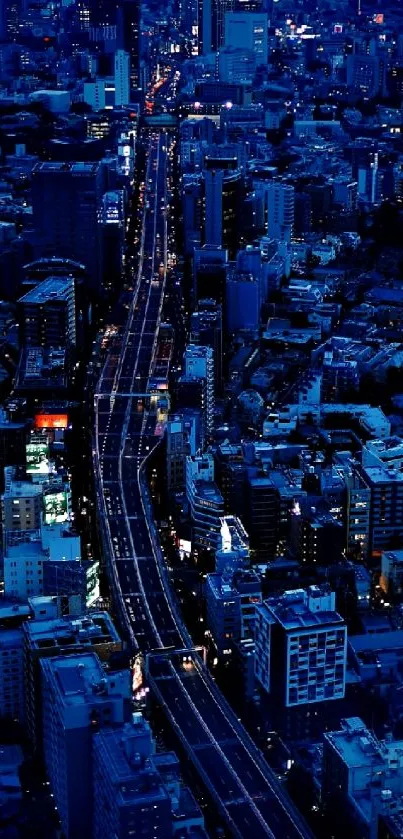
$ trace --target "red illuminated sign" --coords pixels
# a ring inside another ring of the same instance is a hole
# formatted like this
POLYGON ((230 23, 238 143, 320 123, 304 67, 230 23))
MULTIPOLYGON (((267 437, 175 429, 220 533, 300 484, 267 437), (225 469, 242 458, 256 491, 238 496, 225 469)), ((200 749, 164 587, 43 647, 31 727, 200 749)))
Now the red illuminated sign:
POLYGON ((35 418, 35 427, 39 429, 66 429, 68 426, 68 414, 38 414, 35 418))

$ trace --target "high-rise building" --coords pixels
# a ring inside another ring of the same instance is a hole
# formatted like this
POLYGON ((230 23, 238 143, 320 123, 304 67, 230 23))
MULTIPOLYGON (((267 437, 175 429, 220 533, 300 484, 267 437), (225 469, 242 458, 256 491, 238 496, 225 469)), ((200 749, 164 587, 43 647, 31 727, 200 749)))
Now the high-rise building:
POLYGON ((260 322, 260 285, 259 278, 250 273, 232 270, 228 276, 226 286, 226 319, 227 329, 230 333, 242 330, 256 330, 260 322))
POLYGON ((225 441, 218 446, 214 454, 216 469, 216 478, 224 499, 224 504, 226 513, 245 518, 246 512, 245 498, 246 484, 247 468, 242 447, 225 441))
POLYGON ((43 658, 41 662, 43 707, 43 741, 45 765, 64 833, 71 839, 81 839, 92 835, 93 812, 93 738, 95 733, 104 727, 124 723, 126 706, 130 696, 129 672, 106 674, 96 654, 88 652, 66 657, 43 658))
POLYGON ((103 277, 103 287, 106 293, 113 293, 120 289, 122 282, 124 267, 124 259, 126 224, 125 195, 124 190, 112 190, 105 193, 102 198, 101 225, 101 246, 103 277))
POLYGON ((24 677, 23 654, 23 634, 21 628, 0 628, 0 717, 4 719, 17 720, 22 723, 24 719, 24 677))
POLYGON ((36 619, 24 622, 24 638, 25 708, 25 713, 28 736, 34 749, 39 752, 42 748, 42 696, 40 663, 43 658, 71 655, 75 656, 79 652, 95 651, 101 660, 107 662, 112 655, 121 651, 122 643, 108 613, 95 611, 88 615, 78 617, 47 617, 47 602, 50 598, 40 598, 36 613, 36 619))
POLYGON ((44 254, 61 256, 78 260, 86 266, 90 279, 90 285, 93 292, 100 294, 102 290, 102 271, 99 215, 102 195, 104 191, 104 167, 102 163, 76 162, 72 163, 42 162, 36 165, 32 177, 33 224, 37 233, 41 249, 44 254))
POLYGON ((184 490, 186 482, 186 457, 189 455, 195 455, 200 446, 200 442, 199 427, 201 418, 199 412, 188 408, 179 414, 171 416, 166 425, 167 478, 167 486, 169 491, 180 491, 184 490))
POLYGON ((279 515, 280 507, 278 491, 270 476, 260 472, 256 469, 250 469, 246 481, 247 490, 243 512, 241 517, 245 524, 251 540, 251 547, 260 559, 273 559, 276 553, 279 524, 279 515))
POLYGON ((233 8, 234 0, 196 0, 197 4, 198 46, 198 50, 199 54, 207 55, 218 50, 224 44, 225 24, 225 13, 233 8))
POLYGON ((118 41, 119 49, 129 54, 130 58, 130 87, 132 91, 138 89, 140 77, 140 49, 139 45, 140 33, 140 3, 136 0, 120 0, 118 7, 118 41))
POLYGON ((403 473, 391 463, 379 461, 377 465, 366 465, 362 467, 361 474, 364 484, 370 491, 371 495, 369 536, 370 540, 370 551, 377 552, 393 548, 397 540, 399 545, 403 537, 403 473))
POLYGON ((73 348, 76 343, 76 321, 74 280, 71 278, 49 277, 18 300, 17 307, 17 312, 19 320, 20 340, 21 346, 62 347, 68 349, 73 348))
POLYGON ((207 624, 212 636, 217 651, 222 655, 227 655, 232 652, 233 644, 241 639, 253 637, 255 619, 256 605, 261 603, 261 583, 260 578, 255 572, 248 570, 239 570, 229 574, 212 573, 207 575, 206 588, 207 624))
POLYGON ((226 281, 228 270, 228 251, 220 246, 205 246, 194 250, 193 267, 193 295, 195 300, 206 299, 214 299, 217 303, 225 304, 226 285, 226 281))
POLYGON ((115 54, 114 70, 115 82, 115 106, 125 106, 129 104, 130 100, 130 53, 122 49, 118 49, 115 54))
POLYGON ((391 737, 380 741, 359 717, 351 717, 342 720, 339 730, 329 731, 324 734, 323 741, 322 801, 327 811, 328 817, 334 819, 337 825, 337 832, 343 829, 346 835, 367 837, 373 839, 378 836, 384 839, 398 837, 401 832, 401 794, 403 779, 402 740, 396 741, 391 737), (394 823, 388 819, 396 814, 398 821, 394 823), (381 823, 385 818, 383 830, 381 823), (390 823, 385 828, 385 821, 390 823))
POLYGON ((224 513, 223 499, 219 490, 214 481, 214 462, 211 454, 192 457, 188 456, 186 462, 186 493, 189 505, 192 524, 192 540, 198 547, 216 550, 220 539, 221 519, 224 513))
POLYGON ((245 569, 249 563, 249 538, 239 518, 232 515, 226 515, 221 522, 220 540, 216 552, 215 564, 216 572, 221 573, 228 570, 233 571, 240 569, 245 569))
POLYGON ((185 350, 183 358, 183 363, 184 375, 193 379, 203 380, 206 384, 205 391, 205 404, 203 405, 204 423, 207 435, 211 433, 214 423, 214 409, 215 405, 214 390, 214 354, 213 349, 209 346, 200 346, 193 344, 188 344, 185 350))
POLYGON ((155 747, 149 723, 139 714, 132 714, 132 721, 118 728, 102 728, 93 737, 93 794, 94 806, 93 839, 104 839, 112 836, 116 839, 128 839, 132 835, 156 837, 154 839, 172 839, 172 813, 171 800, 167 786, 158 770, 158 758, 154 759, 155 747))
POLYGON ((256 58, 256 64, 267 64, 268 48, 268 18, 267 13, 247 11, 226 11, 225 16, 225 46, 236 48, 248 49, 254 53, 256 58))
POLYGON ((385 95, 385 88, 387 63, 384 57, 380 55, 370 55, 354 54, 347 57, 347 82, 348 86, 360 92, 362 96, 372 97, 378 94, 385 95))
POLYGON ((208 157, 205 161, 205 168, 203 173, 205 189, 205 241, 208 246, 224 247, 228 250, 230 255, 234 256, 239 246, 239 215, 241 207, 242 187, 242 175, 237 166, 237 159, 213 158, 208 157))
POLYGON ((220 393, 222 388, 223 366, 223 334, 222 307, 215 300, 207 299, 203 299, 198 302, 197 310, 192 313, 190 327, 190 340, 192 344, 208 346, 213 349, 214 371, 215 387, 216 395, 220 393))
POLYGON ((15 467, 6 467, 4 471, 5 481, 5 488, 2 498, 2 516, 3 542, 5 549, 9 542, 13 542, 13 535, 20 539, 35 533, 39 533, 42 521, 43 507, 43 497, 44 489, 42 485, 33 483, 26 479, 18 480, 15 467))
POLYGON ((208 436, 206 407, 207 403, 207 379, 196 377, 192 375, 182 375, 176 383, 175 390, 175 402, 176 410, 182 415, 188 409, 198 417, 196 421, 197 441, 197 445, 196 449, 204 450, 208 436))
POLYGON ((283 707, 289 708, 306 704, 344 698, 345 689, 347 646, 347 629, 343 620, 335 609, 335 595, 327 584, 320 586, 310 586, 307 590, 301 589, 285 592, 282 596, 270 598, 257 607, 255 626, 255 675, 261 686, 280 701, 283 707))
POLYGON ((269 236, 280 241, 290 242, 292 236, 294 219, 294 206, 295 192, 293 186, 274 181, 267 185, 267 200, 268 222, 267 231, 269 236))

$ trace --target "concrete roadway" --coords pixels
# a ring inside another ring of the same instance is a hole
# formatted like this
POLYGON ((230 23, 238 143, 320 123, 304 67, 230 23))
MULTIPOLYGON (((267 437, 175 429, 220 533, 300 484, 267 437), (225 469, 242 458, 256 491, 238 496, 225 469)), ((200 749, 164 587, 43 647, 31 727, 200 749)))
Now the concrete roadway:
MULTIPOLYGON (((149 396, 145 396, 152 375, 165 288, 167 251, 167 214, 160 209, 167 205, 168 179, 168 138, 166 133, 149 134, 145 199, 137 278, 125 328, 120 333, 106 360, 95 395, 95 431, 93 455, 96 478, 99 519, 116 603, 135 647, 145 653, 160 647, 189 648, 191 640, 182 622, 168 584, 145 481, 145 463, 160 439, 156 434, 156 411, 149 396)), ((168 718, 180 737, 201 777, 209 788, 232 834, 243 839, 248 836, 295 839, 312 835, 279 785, 275 776, 230 709, 207 672, 196 657, 188 668, 170 661, 151 660, 150 682, 168 718)))

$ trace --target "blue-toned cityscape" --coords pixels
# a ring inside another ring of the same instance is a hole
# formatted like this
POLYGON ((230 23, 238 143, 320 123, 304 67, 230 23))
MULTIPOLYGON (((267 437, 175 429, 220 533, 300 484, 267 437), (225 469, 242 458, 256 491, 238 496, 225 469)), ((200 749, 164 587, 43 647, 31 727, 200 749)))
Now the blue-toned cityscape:
POLYGON ((0 839, 386 839, 403 838, 403 0, 84 0, 0 0, 0 839))

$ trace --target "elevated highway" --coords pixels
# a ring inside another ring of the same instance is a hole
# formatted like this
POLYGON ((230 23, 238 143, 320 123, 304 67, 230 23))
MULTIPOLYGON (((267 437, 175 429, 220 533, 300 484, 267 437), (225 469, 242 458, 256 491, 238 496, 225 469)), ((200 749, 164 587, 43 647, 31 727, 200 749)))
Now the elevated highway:
MULTIPOLYGON (((95 428, 93 454, 100 528, 116 607, 134 648, 146 654, 159 648, 191 649, 192 642, 180 616, 175 598, 170 589, 153 515, 146 477, 147 460, 160 441, 161 426, 158 420, 158 394, 152 389, 167 271, 167 203, 169 167, 168 140, 167 133, 154 131, 148 135, 146 187, 137 276, 125 326, 120 331, 106 359, 95 395, 95 428)), ((180 739, 188 756, 211 795, 231 834, 241 838, 277 837, 283 839, 310 839, 310 832, 282 789, 276 778, 226 702, 197 654, 147 655, 150 685, 168 720, 180 739)))

